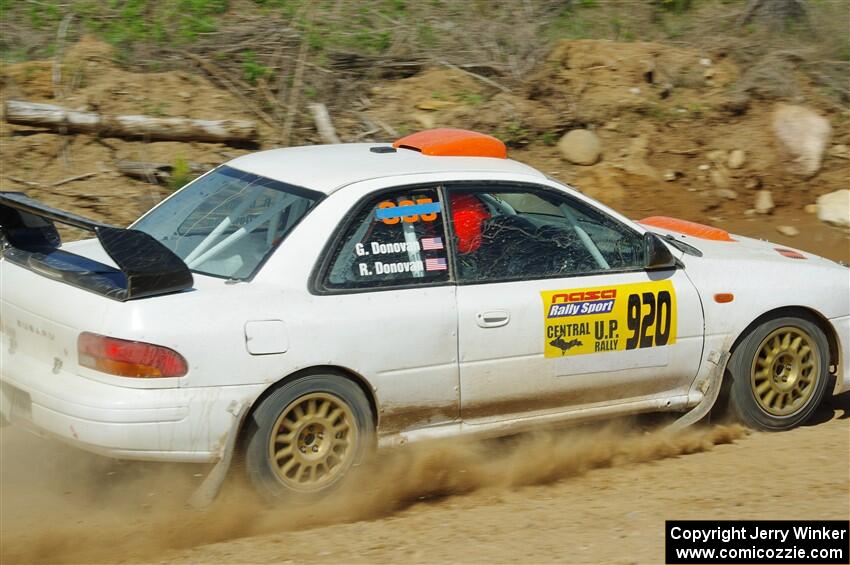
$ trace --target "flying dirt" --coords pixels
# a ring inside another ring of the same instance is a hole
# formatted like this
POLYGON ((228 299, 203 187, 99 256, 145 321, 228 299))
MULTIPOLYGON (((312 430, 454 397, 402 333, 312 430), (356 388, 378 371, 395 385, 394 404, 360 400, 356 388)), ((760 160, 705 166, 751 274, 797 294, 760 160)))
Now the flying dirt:
POLYGON ((832 398, 815 419, 816 425, 781 434, 752 434, 738 425, 705 425, 674 434, 633 421, 542 432, 486 442, 455 441, 407 447, 379 455, 330 498, 312 505, 273 507, 258 500, 247 485, 232 479, 217 502, 204 513, 188 509, 184 503, 202 476, 203 468, 119 462, 93 456, 8 428, 2 433, 2 562, 7 563, 37 562, 218 561, 266 562, 290 559, 300 562, 426 560, 479 561, 607 561, 637 554, 643 562, 663 552, 663 520, 678 517, 795 517, 800 513, 823 519, 848 515, 848 422, 850 394, 832 398), (818 479, 795 482, 793 491, 775 487, 771 475, 806 477, 817 467, 818 479), (637 553, 606 541, 625 538, 637 553))

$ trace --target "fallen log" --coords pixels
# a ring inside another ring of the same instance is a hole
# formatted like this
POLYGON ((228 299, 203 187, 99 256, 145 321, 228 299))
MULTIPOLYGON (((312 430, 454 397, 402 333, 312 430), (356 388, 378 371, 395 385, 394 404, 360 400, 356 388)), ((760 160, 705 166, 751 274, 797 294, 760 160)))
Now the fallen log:
MULTIPOLYGON (((126 176, 156 183, 165 183, 170 179, 173 172, 174 166, 166 163, 155 163, 120 160, 114 163, 119 172, 126 176)), ((214 168, 214 165, 198 163, 188 163, 189 171, 195 175, 200 175, 214 168)))
POLYGON ((58 131, 95 134, 106 137, 139 138, 178 141, 234 142, 254 142, 258 136, 255 122, 243 120, 206 120, 183 118, 162 118, 140 115, 109 116, 91 112, 77 111, 55 105, 16 100, 8 100, 5 105, 5 118, 8 123, 22 125, 47 128, 58 131))

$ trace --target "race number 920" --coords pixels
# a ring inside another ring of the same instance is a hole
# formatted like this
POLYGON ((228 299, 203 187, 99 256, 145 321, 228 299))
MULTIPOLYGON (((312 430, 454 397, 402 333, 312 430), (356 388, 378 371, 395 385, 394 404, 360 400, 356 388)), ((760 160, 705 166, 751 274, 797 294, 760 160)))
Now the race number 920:
POLYGON ((656 293, 650 292, 636 293, 629 295, 627 305, 627 327, 633 334, 626 339, 625 349, 629 350, 633 349, 667 345, 670 337, 672 313, 672 301, 669 291, 663 290, 656 293))

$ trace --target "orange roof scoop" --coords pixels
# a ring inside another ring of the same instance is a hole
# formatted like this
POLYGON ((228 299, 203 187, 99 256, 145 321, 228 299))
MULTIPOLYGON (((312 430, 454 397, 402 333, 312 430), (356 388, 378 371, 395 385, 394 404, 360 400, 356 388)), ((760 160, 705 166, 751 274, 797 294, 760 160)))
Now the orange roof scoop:
POLYGON ((735 241, 726 230, 694 222, 663 216, 654 216, 639 220, 639 223, 664 229, 680 233, 702 239, 718 241, 731 242, 735 241))
POLYGON ((507 150, 505 144, 496 138, 488 135, 468 130, 449 128, 439 128, 418 132, 399 139, 393 143, 393 147, 420 151, 423 155, 436 156, 490 157, 503 159, 507 158, 507 150))

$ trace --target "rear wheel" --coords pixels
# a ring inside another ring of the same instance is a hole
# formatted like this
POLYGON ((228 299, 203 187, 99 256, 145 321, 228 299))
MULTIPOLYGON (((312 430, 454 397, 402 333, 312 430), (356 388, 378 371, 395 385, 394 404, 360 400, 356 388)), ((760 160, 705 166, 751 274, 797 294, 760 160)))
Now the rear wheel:
POLYGON ((753 428, 767 430, 782 430, 794 427, 806 421, 820 404, 826 389, 828 380, 828 342, 823 332, 812 320, 796 317, 781 317, 765 322, 753 330, 739 345, 733 354, 729 364, 732 381, 729 393, 729 401, 732 412, 741 421, 753 428))
POLYGON ((254 412, 246 440, 245 461, 248 476, 261 495, 269 495, 276 498, 315 498, 335 488, 352 468, 361 462, 373 442, 374 428, 368 401, 360 388, 349 380, 337 375, 316 374, 304 377, 287 384, 276 390, 260 404, 254 412))

